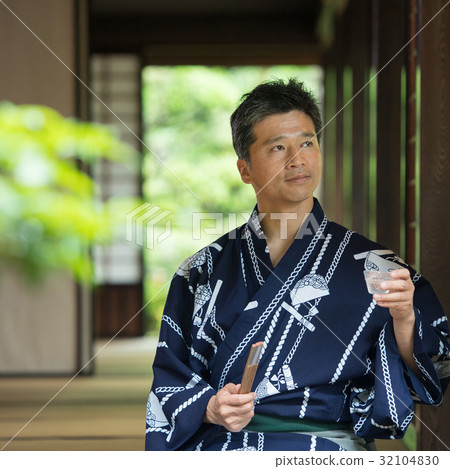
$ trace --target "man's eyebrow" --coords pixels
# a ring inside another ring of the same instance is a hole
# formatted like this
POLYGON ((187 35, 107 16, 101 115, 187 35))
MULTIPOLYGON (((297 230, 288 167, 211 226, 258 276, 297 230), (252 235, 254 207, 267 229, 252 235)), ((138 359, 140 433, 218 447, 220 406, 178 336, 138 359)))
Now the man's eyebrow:
MULTIPOLYGON (((280 136, 271 137, 264 141, 263 144, 265 145, 269 145, 275 143, 288 137, 287 135, 278 135, 280 136)), ((316 137, 316 133, 306 132, 299 132, 295 135, 301 137, 312 138, 316 137)))

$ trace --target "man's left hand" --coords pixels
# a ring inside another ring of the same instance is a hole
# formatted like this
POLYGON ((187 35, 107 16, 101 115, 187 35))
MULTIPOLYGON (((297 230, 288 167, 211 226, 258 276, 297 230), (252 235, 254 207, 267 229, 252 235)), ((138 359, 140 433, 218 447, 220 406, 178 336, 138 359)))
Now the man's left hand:
POLYGON ((393 280, 381 282, 380 286, 382 289, 389 290, 389 293, 381 294, 374 294, 373 297, 379 306, 388 308, 393 319, 393 325, 394 333, 399 353, 402 358, 416 376, 420 377, 421 374, 413 355, 414 341, 415 316, 413 306, 413 297, 415 288, 408 269, 399 269, 391 272, 390 276, 393 280))
POLYGON ((413 301, 413 297, 415 288, 412 282, 409 270, 405 268, 395 270, 390 273, 392 280, 381 282, 380 287, 385 290, 389 290, 389 293, 381 294, 374 294, 373 297, 379 306, 389 308, 390 313, 394 321, 410 321, 414 318, 413 301))

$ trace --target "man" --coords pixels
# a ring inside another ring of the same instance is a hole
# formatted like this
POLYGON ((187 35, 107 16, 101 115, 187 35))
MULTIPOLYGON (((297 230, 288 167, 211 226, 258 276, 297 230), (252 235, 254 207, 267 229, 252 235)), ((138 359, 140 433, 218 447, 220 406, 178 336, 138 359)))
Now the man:
POLYGON ((327 219, 313 194, 320 180, 321 162, 319 139, 322 124, 316 101, 301 83, 291 80, 261 84, 245 96, 231 118, 233 142, 238 158, 237 165, 243 182, 254 187, 257 205, 248 223, 222 237, 184 262, 174 276, 162 320, 161 333, 154 364, 154 380, 147 407, 146 449, 156 450, 367 450, 373 438, 401 438, 413 416, 414 400, 439 406, 448 381, 450 352, 446 317, 429 283, 389 250, 327 219), (252 393, 239 394, 240 382, 251 345, 259 340, 264 343, 252 393), (363 270, 391 271, 391 278, 380 286, 389 293, 370 295, 366 289, 363 270))

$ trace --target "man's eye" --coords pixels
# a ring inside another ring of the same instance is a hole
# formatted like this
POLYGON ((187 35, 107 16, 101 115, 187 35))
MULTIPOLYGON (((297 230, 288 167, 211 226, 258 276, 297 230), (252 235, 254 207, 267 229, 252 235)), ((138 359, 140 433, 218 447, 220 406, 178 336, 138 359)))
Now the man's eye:
POLYGON ((303 143, 302 142, 302 147, 311 147, 313 144, 311 140, 307 141, 303 143))
POLYGON ((273 150, 276 151, 280 151, 284 149, 284 146, 282 145, 275 145, 277 146, 273 147, 273 150))

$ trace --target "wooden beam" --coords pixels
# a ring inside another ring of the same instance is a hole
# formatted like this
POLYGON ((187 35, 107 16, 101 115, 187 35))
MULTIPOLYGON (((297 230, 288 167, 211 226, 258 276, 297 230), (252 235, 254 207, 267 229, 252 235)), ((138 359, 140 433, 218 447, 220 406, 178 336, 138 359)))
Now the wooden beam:
POLYGON ((118 53, 133 52, 141 54, 162 64, 167 64, 171 60, 177 59, 178 63, 187 62, 187 57, 197 60, 209 59, 216 49, 219 58, 228 58, 234 53, 238 61, 252 60, 252 53, 256 56, 258 64, 264 59, 264 47, 273 64, 279 62, 281 57, 286 57, 290 61, 297 63, 320 63, 320 50, 315 33, 315 17, 302 18, 297 15, 280 14, 268 16, 259 14, 249 15, 223 15, 219 16, 197 15, 184 16, 168 15, 137 17, 93 16, 90 27, 91 53, 118 53))
POLYGON ((221 65, 225 66, 236 65, 285 65, 289 64, 300 65, 320 64, 321 51, 317 45, 287 44, 283 43, 263 44, 185 44, 151 44, 144 48, 143 55, 143 65, 208 65, 212 66, 221 65))

